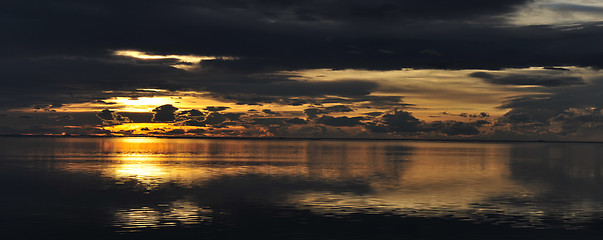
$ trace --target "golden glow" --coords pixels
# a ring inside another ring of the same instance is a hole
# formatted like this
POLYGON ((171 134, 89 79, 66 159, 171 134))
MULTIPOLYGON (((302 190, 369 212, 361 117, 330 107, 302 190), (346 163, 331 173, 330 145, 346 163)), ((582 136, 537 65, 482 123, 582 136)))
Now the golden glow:
MULTIPOLYGON (((128 97, 115 97, 103 100, 106 103, 92 102, 71 104, 67 104, 57 109, 57 111, 66 112, 82 112, 99 111, 104 109, 108 109, 120 112, 146 112, 150 113, 153 109, 161 105, 170 104, 182 110, 195 109, 201 110, 208 106, 226 106, 230 107, 227 111, 246 111, 251 107, 247 106, 234 104, 217 100, 202 92, 185 92, 181 91, 171 92, 159 89, 139 89, 140 91, 151 92, 156 96, 147 96, 134 98, 128 97)), ((140 93, 144 95, 149 93, 140 93)))
MULTIPOLYGON (((369 180, 373 193, 365 195, 321 191, 304 193, 291 198, 292 203, 300 207, 326 214, 341 214, 361 212, 398 212, 409 215, 424 216, 455 214, 459 217, 472 217, 462 215, 473 210, 475 203, 483 202, 492 197, 501 196, 526 196, 535 194, 536 190, 519 185, 509 178, 509 145, 501 144, 470 144, 409 142, 398 150, 390 145, 391 150, 398 151, 398 159, 387 159, 388 155, 382 157, 371 156, 369 148, 356 152, 349 152, 349 159, 363 159, 363 163, 349 161, 345 164, 363 164, 354 168, 359 171, 352 174, 348 171, 338 170, 339 174, 346 173, 341 177, 359 180, 369 180), (399 153, 408 151, 407 156, 399 153), (370 176, 380 176, 371 179, 370 176)), ((506 206, 493 206, 487 211, 512 211, 506 206)), ((326 175, 332 175, 337 172, 323 172, 326 175)))
MULTIPOLYGON (((440 115, 441 111, 455 114, 488 112, 492 118, 497 118, 509 110, 497 108, 502 102, 510 97, 529 94, 543 94, 541 86, 531 87, 512 85, 500 85, 492 84, 478 78, 470 77, 470 74, 478 71, 494 74, 504 74, 537 75, 548 74, 556 76, 565 76, 569 77, 576 76, 583 77, 586 81, 600 74, 590 69, 568 66, 563 66, 572 71, 558 71, 546 69, 542 67, 534 67, 518 69, 507 69, 499 71, 479 70, 474 69, 460 70, 414 69, 405 69, 385 71, 353 70, 312 69, 297 71, 285 71, 281 73, 296 76, 292 79, 307 81, 324 81, 359 80, 375 82, 381 86, 370 95, 381 96, 404 96, 404 103, 415 104, 415 107, 408 109, 416 117, 425 121, 440 120, 453 120, 466 121, 466 119, 449 115, 440 115)), ((374 111, 374 109, 362 109, 358 112, 374 111)))
POLYGON ((116 134, 122 134, 145 135, 155 135, 152 133, 157 133, 157 135, 161 135, 166 132, 176 130, 183 130, 183 131, 196 129, 200 129, 203 127, 189 126, 178 126, 171 123, 124 123, 119 125, 103 126, 102 128, 110 131, 116 134))
POLYGON ((153 109, 159 106, 167 104, 173 104, 173 100, 172 102, 171 99, 167 99, 163 97, 145 97, 133 98, 117 97, 117 98, 107 101, 117 104, 126 106, 126 108, 120 109, 120 111, 133 112, 149 112, 153 109))
MULTIPOLYGON (((351 108, 352 112, 328 113, 333 116, 357 117, 370 112, 385 112, 394 108, 401 108, 412 113, 417 118, 426 122, 451 120, 460 121, 474 121, 478 119, 484 119, 492 122, 509 110, 499 108, 505 100, 522 95, 550 94, 550 91, 540 86, 527 86, 497 85, 469 75, 477 71, 503 76, 511 74, 541 76, 546 75, 566 77, 582 77, 586 82, 593 81, 600 73, 591 69, 568 66, 566 71, 553 70, 540 67, 494 71, 486 70, 452 70, 406 69, 387 71, 312 69, 297 71, 287 71, 276 73, 291 76, 292 80, 305 81, 330 81, 357 80, 375 82, 378 86, 369 96, 384 96, 403 97, 403 102, 412 105, 385 105, 380 108, 369 101, 345 103, 332 102, 321 105, 304 104, 295 106, 272 103, 257 105, 236 104, 228 99, 222 99, 215 94, 199 91, 170 91, 162 89, 139 89, 128 92, 106 91, 107 96, 114 96, 103 100, 83 103, 66 104, 52 110, 67 114, 71 112, 96 112, 107 109, 120 113, 129 112, 147 113, 152 114, 152 110, 161 105, 170 104, 181 110, 197 109, 202 111, 209 106, 220 106, 229 107, 223 112, 242 113, 241 119, 249 123, 257 118, 273 118, 277 117, 288 118, 307 118, 304 109, 315 107, 326 107, 343 104, 351 108), (490 117, 474 118, 466 116, 477 115, 482 112, 488 113, 490 117), (263 109, 278 113, 277 114, 263 113, 263 109), (136 97, 125 97, 130 95, 136 97)), ((176 130, 180 131, 203 130, 208 128, 180 126, 176 123, 128 123, 120 125, 102 127, 119 136, 136 135, 166 135, 165 132, 176 130)), ((117 54, 145 59, 169 58, 177 55, 151 55, 136 51, 118 51, 117 54)), ((248 136, 270 136, 270 128, 249 124, 248 136)), ((359 131, 364 131, 361 126, 354 129, 345 129, 346 133, 354 134, 359 131)), ((244 127, 229 127, 221 130, 246 131, 244 127)), ((306 126, 289 126, 288 130, 297 130, 306 126)), ((205 136, 225 136, 229 134, 218 133, 214 135, 209 133, 205 136)), ((182 58, 187 61, 203 58, 188 57, 182 58)), ((44 111, 28 108, 19 111, 44 111)), ((233 133, 228 136, 243 136, 243 133, 233 133)), ((324 96, 338 98, 342 96, 324 96)), ((293 135, 298 133, 291 131, 293 135)))
POLYGON ((232 60, 237 58, 224 56, 220 57, 210 56, 185 55, 153 55, 145 53, 140 51, 130 50, 117 50, 119 51, 114 51, 114 55, 121 56, 131 57, 141 59, 149 60, 170 59, 177 59, 186 64, 176 64, 171 66, 177 68, 188 70, 193 70, 198 67, 201 61, 221 59, 226 60, 232 60))
POLYGON ((217 59, 216 57, 208 56, 183 55, 150 55, 143 52, 131 50, 120 50, 113 53, 116 54, 114 55, 131 57, 143 59, 178 59, 184 62, 192 63, 196 63, 200 61, 207 60, 213 60, 217 59))

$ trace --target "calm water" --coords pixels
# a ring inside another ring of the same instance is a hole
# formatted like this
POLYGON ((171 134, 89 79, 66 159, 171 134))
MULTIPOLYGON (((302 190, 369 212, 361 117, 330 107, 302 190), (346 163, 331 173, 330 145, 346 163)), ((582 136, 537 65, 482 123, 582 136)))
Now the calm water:
POLYGON ((250 237, 302 239, 505 239, 509 237, 531 239, 600 239, 603 235, 603 183, 601 179, 603 144, 410 142, 390 141, 262 141, 136 138, 0 138, 0 174, 3 233, 32 239, 99 238, 195 238, 218 239, 250 237))

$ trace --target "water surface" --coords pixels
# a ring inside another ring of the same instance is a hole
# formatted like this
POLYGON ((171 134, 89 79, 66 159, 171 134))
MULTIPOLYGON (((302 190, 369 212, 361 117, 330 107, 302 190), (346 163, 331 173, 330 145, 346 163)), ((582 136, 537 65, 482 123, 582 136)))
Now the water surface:
POLYGON ((476 143, 452 142, 372 141, 230 140, 141 138, 23 138, 0 138, 0 159, 3 215, 1 224, 11 233, 30 238, 164 238, 193 237, 221 239, 260 236, 264 238, 335 239, 467 239, 546 238, 557 239, 588 238, 597 239, 602 236, 600 228, 603 217, 603 185, 601 178, 602 145, 578 143, 476 143))

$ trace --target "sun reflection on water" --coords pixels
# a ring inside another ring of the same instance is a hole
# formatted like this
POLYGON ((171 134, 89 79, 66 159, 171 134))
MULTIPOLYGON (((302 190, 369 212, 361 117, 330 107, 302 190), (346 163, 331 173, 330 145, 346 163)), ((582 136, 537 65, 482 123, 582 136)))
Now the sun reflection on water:
POLYGON ((208 223, 212 221, 212 210, 207 207, 205 208, 199 207, 196 203, 184 200, 178 200, 167 204, 159 205, 152 207, 145 206, 138 208, 117 210, 114 214, 115 218, 114 226, 122 228, 125 231, 139 231, 146 228, 154 228, 176 226, 183 226, 204 223, 208 223))
MULTIPOLYGON (((130 206, 114 212, 118 223, 126 228, 166 226, 194 223, 184 216, 188 214, 194 219, 201 215, 206 216, 212 200, 238 201, 231 196, 246 200, 272 201, 327 216, 337 216, 351 213, 394 214, 401 216, 432 217, 449 217, 466 221, 500 223, 513 222, 519 227, 532 227, 550 224, 545 222, 552 219, 569 228, 602 213, 603 206, 596 191, 587 191, 575 186, 588 186, 584 189, 598 189, 601 184, 600 177, 601 165, 596 151, 587 149, 569 150, 553 146, 536 151, 527 145, 471 143, 405 142, 379 141, 262 141, 132 138, 65 140, 70 148, 50 148, 56 156, 49 165, 57 169, 88 173, 98 173, 123 188, 161 194, 163 190, 175 188, 196 193, 194 200, 167 204, 172 207, 153 205, 130 206), (557 202, 548 202, 546 198, 554 198, 557 202)), ((41 157, 49 154, 34 153, 41 157)))

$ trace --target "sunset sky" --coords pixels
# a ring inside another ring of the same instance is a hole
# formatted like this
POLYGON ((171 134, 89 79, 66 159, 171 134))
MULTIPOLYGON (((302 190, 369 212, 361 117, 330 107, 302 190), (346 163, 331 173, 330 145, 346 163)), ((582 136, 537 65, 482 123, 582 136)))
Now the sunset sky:
POLYGON ((199 136, 385 138, 603 141, 603 32, 603 2, 594 0, 506 0, 494 1, 472 0, 376 0, 370 1, 348 0, 118 0, 2 0, 0 4, 1 47, 0 60, 0 135, 199 136))

